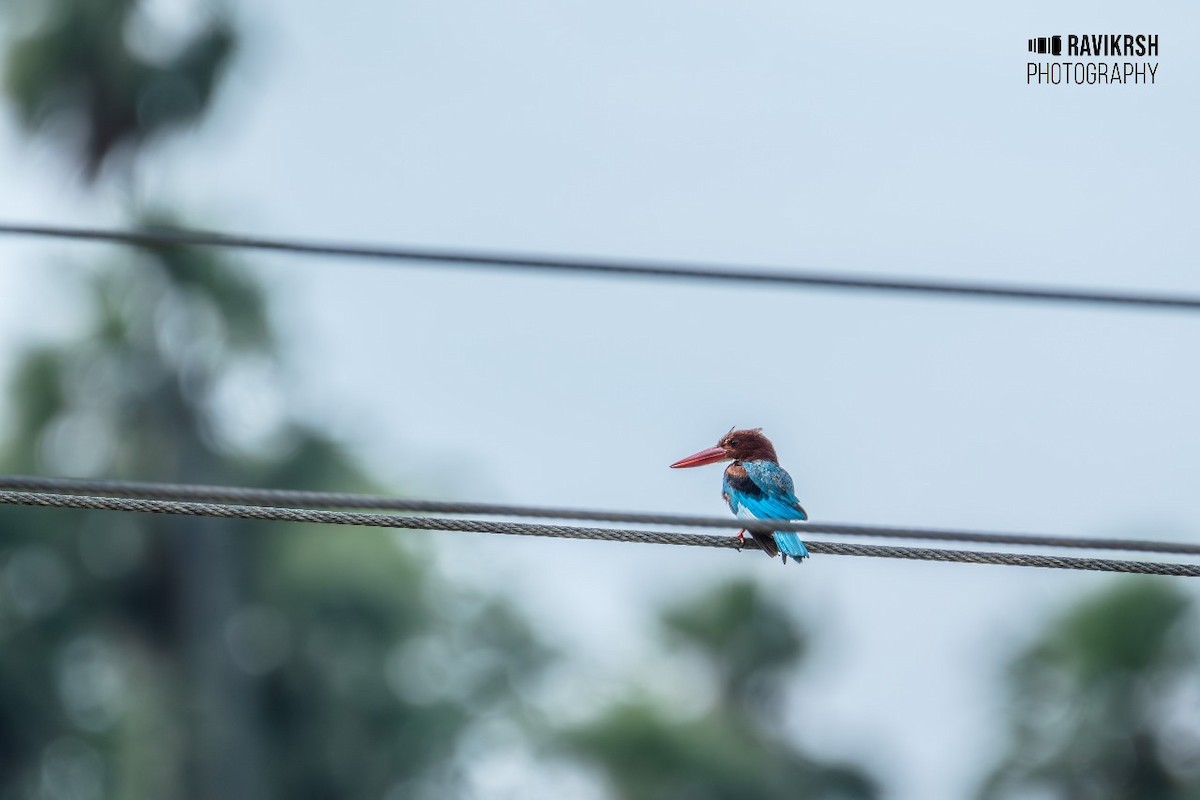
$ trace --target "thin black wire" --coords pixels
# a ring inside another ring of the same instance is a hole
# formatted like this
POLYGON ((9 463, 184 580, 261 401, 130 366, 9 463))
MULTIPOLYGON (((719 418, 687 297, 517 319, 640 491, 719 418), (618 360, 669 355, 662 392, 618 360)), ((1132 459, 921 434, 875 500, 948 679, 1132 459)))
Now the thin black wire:
POLYGON ((1024 285, 874 276, 848 276, 825 272, 769 269, 731 265, 704 265, 652 260, 565 256, 449 248, 387 246, 327 243, 176 229, 106 229, 38 224, 0 223, 0 234, 98 241, 153 247, 194 246, 261 250, 299 254, 399 261, 431 262, 459 266, 494 267, 621 276, 747 283, 765 285, 800 286, 1099 305, 1200 311, 1200 296, 1127 291, 1039 287, 1024 285))
POLYGON ((96 479, 81 479, 0 474, 0 489, 23 491, 80 494, 149 499, 162 499, 269 506, 346 509, 369 509, 438 514, 566 519, 682 527, 737 528, 765 532, 784 530, 834 535, 1101 550, 1117 550, 1182 555, 1200 555, 1200 544, 1131 539, 1115 539, 1096 537, 1068 537, 1028 534, 973 532, 899 527, 781 521, 761 522, 731 518, 657 513, 618 512, 484 503, 411 499, 366 494, 161 483, 96 479))
MULTIPOLYGON (((450 519, 308 509, 76 495, 33 492, 0 491, 0 504, 260 520, 515 535, 740 549, 742 545, 736 537, 620 529, 611 529, 465 519, 450 519)), ((808 549, 815 554, 820 554, 1083 570, 1193 577, 1200 577, 1200 564, 1145 562, 1028 554, 986 552, 823 542, 808 542, 808 549)), ((753 549, 758 545, 750 539, 744 546, 753 549)))

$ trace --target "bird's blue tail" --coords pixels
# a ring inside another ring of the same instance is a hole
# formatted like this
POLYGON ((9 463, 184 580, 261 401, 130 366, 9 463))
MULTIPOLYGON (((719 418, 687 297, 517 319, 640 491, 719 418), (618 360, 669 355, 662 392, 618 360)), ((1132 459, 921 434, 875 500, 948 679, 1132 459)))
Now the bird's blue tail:
POLYGON ((773 535, 774 540, 782 554, 786 556, 790 556, 798 561, 805 558, 809 557, 809 553, 798 533, 791 531, 776 531, 773 535))

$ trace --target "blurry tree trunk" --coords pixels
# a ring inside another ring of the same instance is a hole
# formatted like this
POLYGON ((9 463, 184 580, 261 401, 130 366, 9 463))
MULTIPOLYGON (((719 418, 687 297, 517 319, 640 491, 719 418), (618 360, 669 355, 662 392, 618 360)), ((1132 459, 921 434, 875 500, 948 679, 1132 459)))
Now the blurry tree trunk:
POLYGON ((227 643, 226 627, 240 606, 239 577, 236 572, 238 546, 228 525, 199 518, 185 517, 173 522, 170 549, 178 579, 177 593, 179 625, 192 691, 189 697, 194 706, 186 716, 196 721, 188 768, 192 798, 258 798, 267 796, 260 766, 264 756, 259 745, 262 727, 257 705, 258 695, 249 685, 250 677, 232 661, 227 643))

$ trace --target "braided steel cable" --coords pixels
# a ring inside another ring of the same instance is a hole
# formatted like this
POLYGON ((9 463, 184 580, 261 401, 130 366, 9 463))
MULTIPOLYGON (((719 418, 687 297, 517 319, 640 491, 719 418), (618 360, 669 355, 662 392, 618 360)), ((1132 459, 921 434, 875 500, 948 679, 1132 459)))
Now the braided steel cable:
POLYGON ((0 474, 0 489, 39 492, 63 493, 253 505, 365 510, 369 509, 438 514, 563 519, 666 526, 741 529, 766 532, 780 530, 846 536, 1098 550, 1113 550, 1180 555, 1200 555, 1200 544, 1133 539, 1113 539, 1098 537, 1069 537, 1014 533, 1002 533, 787 521, 758 522, 727 517, 708 517, 676 514, 621 512, 483 503, 409 499, 367 494, 162 483, 97 479, 80 479, 0 474))
MULTIPOLYGON (((596 528, 480 520, 418 517, 357 512, 242 505, 30 492, 0 491, 0 504, 60 508, 103 510, 268 521, 298 522, 406 529, 465 532, 741 549, 737 537, 636 530, 596 528)), ((1200 564, 1145 562, 1029 554, 985 552, 822 542, 809 542, 811 553, 820 554, 1083 570, 1193 577, 1200 577, 1200 564)), ((756 548, 752 540, 743 546, 756 548)))

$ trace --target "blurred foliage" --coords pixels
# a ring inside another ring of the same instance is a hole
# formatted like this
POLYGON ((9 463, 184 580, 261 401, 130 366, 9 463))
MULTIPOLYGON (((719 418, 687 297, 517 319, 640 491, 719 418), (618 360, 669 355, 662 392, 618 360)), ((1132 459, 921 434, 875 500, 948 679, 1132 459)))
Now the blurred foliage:
MULTIPOLYGON (((524 690, 551 658, 520 617, 505 603, 447 583, 390 533, 236 521, 7 508, 0 511, 0 800, 211 797, 370 798, 420 796, 420 786, 453 786, 464 762, 458 750, 481 714, 521 716, 524 690)), ((97 267, 86 287, 81 334, 74 340, 30 349, 19 361, 11 380, 12 436, 0 454, 0 469, 46 474, 97 475, 167 481, 356 490, 375 488, 337 443, 287 414, 287 377, 278 363, 266 299, 244 269, 209 250, 136 247, 97 267)), ((156 62, 129 44, 140 8, 134 0, 43 0, 37 24, 7 51, 5 83, 18 116, 37 132, 65 114, 85 133, 76 156, 92 177, 119 148, 132 159, 139 143, 206 110, 236 37, 228 22, 204 27, 156 62)), ((170 213, 146 211, 130 224, 152 227, 176 224, 170 213)))
POLYGON ((880 794, 873 779, 859 766, 826 763, 803 753, 777 729, 776 718, 786 683, 797 673, 808 640, 784 608, 763 595, 757 585, 735 581, 665 613, 662 620, 666 634, 699 659, 712 672, 714 701, 711 708, 696 716, 682 717, 649 701, 621 703, 592 722, 568 732, 567 747, 579 757, 601 768, 621 800, 768 800, 797 797, 848 800, 874 798, 880 794))
MULTIPOLYGON (((287 796, 301 798, 380 797, 391 787, 454 764, 457 745, 477 716, 491 709, 519 709, 522 686, 537 675, 550 656, 505 604, 447 586, 387 533, 243 522, 4 508, 0 520, 0 798, 55 796, 47 780, 105 785, 104 797, 287 796)), ((36 349, 21 359, 13 384, 15 435, 2 455, 4 470, 60 474, 102 474, 144 479, 355 490, 374 488, 333 441, 279 413, 280 402, 262 402, 287 390, 274 360, 263 298, 253 283, 209 252, 173 249, 137 252, 97 273, 90 288, 92 325, 77 341, 36 349)))
POLYGON ((1167 581, 1142 579, 1123 582, 1083 602, 1060 619, 1049 624, 1039 639, 1013 661, 1009 676, 1010 752, 1002 758, 978 795, 985 800, 1031 797, 1068 800, 1181 800, 1200 798, 1200 653, 1197 649, 1197 613, 1191 598, 1167 581))
POLYGON ((187 37, 159 53, 152 25, 138 0, 38 0, 34 3, 13 3, 13 10, 36 18, 33 31, 10 46, 5 59, 5 87, 22 122, 35 129, 49 129, 66 139, 76 151, 90 178, 95 179, 103 163, 124 149, 132 151, 146 141, 174 127, 199 120, 211 103, 222 73, 234 51, 236 38, 232 24, 216 17, 187 37))
POLYGON ((731 711, 760 716, 777 707, 784 682, 806 653, 807 640, 785 608, 767 600, 752 583, 735 583, 724 586, 701 598, 667 611, 662 620, 668 637, 683 644, 708 660, 714 669, 721 705, 731 711))

